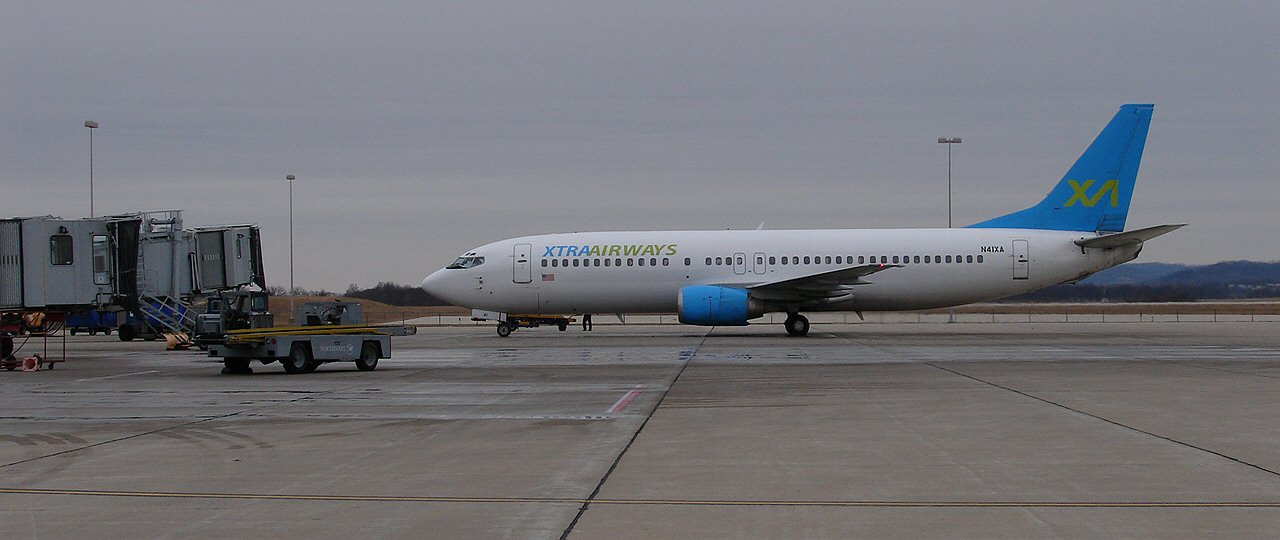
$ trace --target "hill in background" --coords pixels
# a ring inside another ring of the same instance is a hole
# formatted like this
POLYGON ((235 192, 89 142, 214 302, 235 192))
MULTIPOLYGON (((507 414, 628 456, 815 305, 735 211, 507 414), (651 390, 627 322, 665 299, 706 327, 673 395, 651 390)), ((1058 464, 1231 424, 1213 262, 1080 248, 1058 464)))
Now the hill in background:
POLYGON ((1210 299, 1239 299, 1280 297, 1280 262, 1227 261, 1214 264, 1192 266, 1161 263, 1129 263, 1100 272, 1076 284, 1060 285, 1004 300, 1008 302, 1041 302, 1048 301, 1081 302, 1095 301, 1108 302, 1139 302, 1192 301, 1210 299))

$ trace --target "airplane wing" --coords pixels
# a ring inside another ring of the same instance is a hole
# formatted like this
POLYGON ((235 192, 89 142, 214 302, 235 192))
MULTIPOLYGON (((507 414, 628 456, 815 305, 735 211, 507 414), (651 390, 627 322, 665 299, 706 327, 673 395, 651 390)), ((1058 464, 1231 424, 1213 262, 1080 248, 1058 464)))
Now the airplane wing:
POLYGON ((1176 224, 1174 225, 1164 225, 1135 230, 1127 232, 1077 240, 1076 244, 1086 248, 1112 248, 1141 243, 1161 235, 1166 234, 1186 225, 1184 224, 1176 224))
POLYGON ((851 296, 854 286, 871 283, 861 278, 889 269, 903 266, 895 264, 869 264, 819 273, 801 277, 751 286, 747 288, 752 296, 763 300, 785 302, 832 302, 839 301, 851 296))

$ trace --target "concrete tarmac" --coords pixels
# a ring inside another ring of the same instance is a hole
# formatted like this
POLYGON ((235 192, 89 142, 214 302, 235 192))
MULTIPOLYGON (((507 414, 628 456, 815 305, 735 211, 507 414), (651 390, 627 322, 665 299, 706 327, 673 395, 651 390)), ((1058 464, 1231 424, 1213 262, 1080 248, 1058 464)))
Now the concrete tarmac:
MULTIPOLYGON (((84 336, 68 338, 69 360, 53 371, 0 373, 0 538, 929 538, 1276 538, 1280 522, 1280 323, 1266 322, 1094 324, 815 324, 808 339, 787 338, 779 325, 710 329, 674 326, 597 326, 594 332, 528 329, 500 339, 491 328, 424 328, 418 336, 396 338, 394 356, 371 373, 332 363, 311 374, 286 375, 278 365, 256 366, 253 376, 221 376, 219 363, 196 352, 162 352, 163 344, 84 336)), ((38 350, 34 338, 21 354, 38 350)))

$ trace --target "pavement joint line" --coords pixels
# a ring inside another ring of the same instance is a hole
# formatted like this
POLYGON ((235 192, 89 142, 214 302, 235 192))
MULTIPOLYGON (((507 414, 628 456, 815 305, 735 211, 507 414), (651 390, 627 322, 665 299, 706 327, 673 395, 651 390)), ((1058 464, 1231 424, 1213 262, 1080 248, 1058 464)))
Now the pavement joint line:
POLYGON ((661 406, 667 396, 687 367, 705 343, 715 327, 711 327, 702 335, 697 344, 690 349, 685 349, 679 356, 681 363, 677 371, 671 381, 661 393, 656 402, 646 415, 644 419, 614 460, 588 497, 582 501, 579 509, 560 537, 560 540, 566 540, 597 496, 622 459, 638 438, 653 416, 661 406))
POLYGON ((65 450, 8 463, 0 463, 0 469, 73 453, 88 449, 133 439, 163 432, 250 413, 259 409, 294 403, 352 389, 361 386, 361 384, 354 384, 322 392, 310 392, 283 402, 264 404, 224 414, 211 416, 143 432, 98 442, 65 450))
POLYGON ((81 382, 98 380, 102 380, 147 374, 160 372, 157 370, 146 371, 130 373, 114 375, 99 377, 78 379, 74 382, 81 382))
POLYGON ((1190 443, 1128 425, 1105 417, 1080 410, 1058 402, 973 376, 962 372, 928 362, 921 362, 925 365, 951 373, 981 383, 1004 390, 1092 418, 1111 424, 1118 427, 1210 454, 1256 469, 1274 476, 1280 476, 1280 472, 1223 453, 1190 443))
POLYGON ((0 495, 20 495, 207 499, 412 503, 511 504, 581 504, 589 502, 593 504, 627 506, 737 506, 760 507, 871 507, 944 508, 1280 508, 1280 501, 1064 501, 1042 500, 1017 501, 1013 500, 934 501, 884 500, 791 500, 707 499, 629 499, 597 498, 592 500, 568 497, 493 497, 471 496, 397 496, 187 492, 28 488, 0 488, 0 495))

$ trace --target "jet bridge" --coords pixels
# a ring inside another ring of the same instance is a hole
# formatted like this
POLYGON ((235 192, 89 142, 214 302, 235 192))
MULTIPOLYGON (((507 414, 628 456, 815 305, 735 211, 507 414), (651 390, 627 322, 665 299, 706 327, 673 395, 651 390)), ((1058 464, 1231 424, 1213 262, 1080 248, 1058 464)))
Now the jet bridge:
POLYGON ((161 331, 188 331, 195 325, 194 313, 189 308, 193 299, 217 292, 254 285, 265 290, 259 227, 251 224, 212 226, 185 230, 180 209, 78 219, 64 219, 52 216, 0 219, 0 311, 96 312, 96 319, 109 321, 122 330, 121 339, 130 339, 139 332, 152 336, 161 331))

